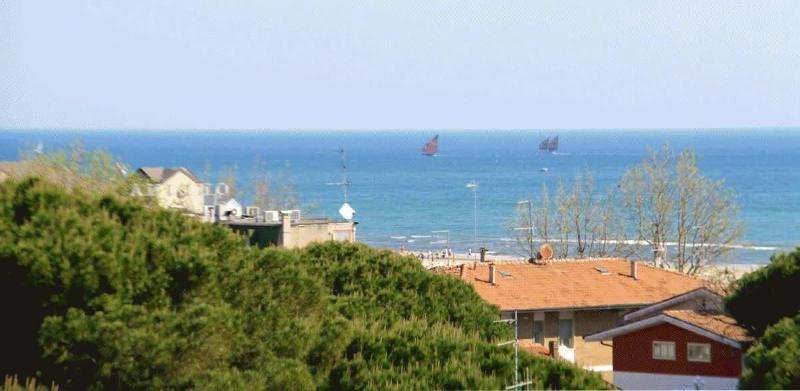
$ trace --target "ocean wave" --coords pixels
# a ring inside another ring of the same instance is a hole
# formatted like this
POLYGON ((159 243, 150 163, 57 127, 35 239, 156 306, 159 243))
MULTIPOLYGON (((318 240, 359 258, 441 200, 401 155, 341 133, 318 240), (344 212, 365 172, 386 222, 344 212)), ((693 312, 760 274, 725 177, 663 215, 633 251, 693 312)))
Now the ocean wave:
MULTIPOLYGON (((731 244, 727 245, 711 243, 697 244, 688 243, 685 247, 721 247, 730 249, 756 251, 767 251, 772 252, 781 250, 783 247, 763 245, 737 244, 731 244)), ((617 244, 647 246, 651 246, 651 244, 643 240, 627 239, 610 239, 604 241, 598 240, 594 243, 617 244)), ((516 240, 512 238, 501 237, 497 238, 492 238, 489 240, 496 240, 502 242, 511 242, 516 240)), ((667 242, 663 244, 668 247, 678 247, 678 242, 667 242)), ((542 243, 545 241, 541 238, 533 238, 533 241, 537 243, 542 243)), ((565 242, 573 244, 579 242, 575 239, 570 239, 565 242)), ((551 243, 559 241, 557 240, 550 240, 551 243)))

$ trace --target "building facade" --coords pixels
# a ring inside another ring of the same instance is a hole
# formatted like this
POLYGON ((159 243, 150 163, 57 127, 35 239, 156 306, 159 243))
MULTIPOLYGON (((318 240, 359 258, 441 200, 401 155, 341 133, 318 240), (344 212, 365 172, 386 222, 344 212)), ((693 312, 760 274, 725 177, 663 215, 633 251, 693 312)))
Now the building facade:
POLYGON ((551 344, 555 355, 590 370, 601 372, 608 381, 612 379, 613 350, 611 346, 600 341, 588 341, 584 337, 615 326, 629 313, 678 294, 700 287, 703 281, 689 276, 621 259, 589 259, 585 260, 556 260, 543 263, 512 262, 464 265, 440 270, 457 277, 472 285, 483 299, 498 306, 504 319, 516 319, 517 336, 535 351, 548 351, 551 344))
POLYGON ((613 383, 623 389, 736 389, 743 367, 743 351, 752 339, 747 334, 746 330, 736 324, 735 320, 721 312, 722 298, 704 287, 625 315, 621 324, 587 337, 588 341, 603 342, 613 346, 613 383))
POLYGON ((261 247, 277 246, 289 248, 300 248, 313 243, 329 241, 336 241, 352 243, 356 241, 356 229, 357 223, 352 221, 340 221, 323 218, 302 219, 298 210, 289 210, 287 211, 265 211, 261 216, 278 216, 278 219, 252 217, 227 219, 217 222, 246 237, 251 245, 261 247))
POLYGON ((144 189, 138 188, 133 191, 135 195, 154 197, 161 207, 180 210, 188 214, 201 215, 205 214, 204 199, 206 187, 189 169, 182 167, 173 168, 157 167, 143 167, 136 171, 150 182, 148 187, 144 189))

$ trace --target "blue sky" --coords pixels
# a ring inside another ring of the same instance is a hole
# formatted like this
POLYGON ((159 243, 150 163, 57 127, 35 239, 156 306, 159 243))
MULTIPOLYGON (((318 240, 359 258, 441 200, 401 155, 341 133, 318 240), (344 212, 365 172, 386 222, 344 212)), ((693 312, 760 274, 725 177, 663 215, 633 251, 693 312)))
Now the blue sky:
POLYGON ((741 127, 800 126, 800 1, 669 1, 399 1, 292 1, 198 0, 74 1, 0 0, 0 128, 283 129, 482 129, 741 127))

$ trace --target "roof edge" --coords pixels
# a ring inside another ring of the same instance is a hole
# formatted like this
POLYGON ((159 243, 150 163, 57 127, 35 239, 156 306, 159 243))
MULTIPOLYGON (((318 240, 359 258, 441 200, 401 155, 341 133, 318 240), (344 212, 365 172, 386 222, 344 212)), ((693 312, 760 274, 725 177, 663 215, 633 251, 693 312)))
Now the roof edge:
POLYGON ((635 303, 633 304, 616 304, 592 306, 572 307, 539 307, 518 309, 512 308, 507 309, 502 307, 500 311, 546 311, 550 312, 561 311, 575 311, 598 310, 628 309, 648 306, 650 303, 635 303))
POLYGON ((694 298, 698 296, 706 296, 721 300, 722 296, 712 291, 704 286, 702 286, 686 292, 663 300, 649 305, 646 307, 624 315, 623 320, 628 321, 639 319, 650 314, 667 308, 671 306, 694 298))
POLYGON ((739 341, 723 336, 700 327, 662 313, 656 316, 651 317, 606 330, 601 332, 585 336, 584 340, 588 342, 598 342, 611 339, 618 336, 627 334, 660 324, 667 323, 713 340, 717 342, 725 344, 740 350, 742 346, 739 341))

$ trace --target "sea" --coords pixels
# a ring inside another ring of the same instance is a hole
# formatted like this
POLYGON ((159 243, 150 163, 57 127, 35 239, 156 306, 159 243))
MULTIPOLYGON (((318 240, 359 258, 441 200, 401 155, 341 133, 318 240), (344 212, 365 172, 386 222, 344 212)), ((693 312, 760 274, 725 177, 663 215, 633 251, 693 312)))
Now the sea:
POLYGON ((772 254, 788 251, 800 244, 800 128, 759 129, 602 130, 442 130, 349 131, 343 130, 308 131, 206 130, 0 130, 0 160, 15 160, 24 152, 40 146, 46 152, 66 148, 77 140, 87 149, 106 150, 134 169, 143 166, 185 166, 212 184, 219 182, 225 170, 235 170, 243 204, 252 201, 252 178, 266 173, 276 182, 292 185, 306 216, 336 217, 344 199, 343 187, 335 185, 343 179, 341 149, 344 153, 349 181, 348 202, 355 209, 359 241, 376 247, 427 251, 449 247, 460 253, 483 246, 498 254, 521 255, 508 226, 520 200, 537 198, 544 183, 553 191, 560 180, 569 185, 577 174, 588 168, 592 172, 598 193, 616 186, 625 170, 642 161, 650 150, 668 145, 673 151, 694 150, 702 174, 721 181, 734 190, 746 231, 740 243, 744 248, 735 250, 724 262, 747 264, 766 264, 772 254), (539 141, 557 135, 560 141, 558 153, 538 152, 539 141), (421 147, 439 133, 439 153, 435 156, 422 156, 421 147), (472 181, 478 185, 474 189, 466 186, 472 181))

